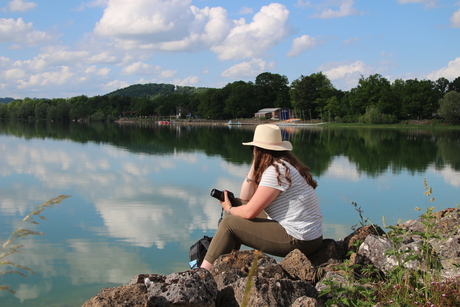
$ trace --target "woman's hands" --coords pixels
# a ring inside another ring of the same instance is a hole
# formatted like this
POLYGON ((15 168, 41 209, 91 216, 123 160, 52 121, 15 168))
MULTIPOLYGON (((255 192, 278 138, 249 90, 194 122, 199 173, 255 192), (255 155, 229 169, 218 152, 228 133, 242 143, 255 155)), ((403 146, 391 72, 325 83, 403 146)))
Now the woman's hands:
POLYGON ((270 187, 260 186, 256 191, 253 196, 248 203, 233 208, 228 196, 228 192, 224 190, 224 196, 225 200, 222 202, 220 202, 224 211, 228 213, 229 208, 231 208, 231 214, 236 215, 242 217, 246 219, 252 219, 258 216, 280 193, 280 190, 275 189, 270 187))
POLYGON ((222 191, 224 192, 224 200, 223 202, 219 201, 220 202, 222 207, 224 211, 228 213, 228 210, 231 206, 232 208, 232 205, 229 199, 227 190, 222 191))

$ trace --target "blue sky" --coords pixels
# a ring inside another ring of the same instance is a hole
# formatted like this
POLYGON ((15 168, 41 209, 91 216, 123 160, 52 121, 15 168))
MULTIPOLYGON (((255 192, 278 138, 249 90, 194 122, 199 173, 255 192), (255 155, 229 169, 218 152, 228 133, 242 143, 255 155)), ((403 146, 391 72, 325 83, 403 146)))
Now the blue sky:
POLYGON ((268 72, 285 75, 290 83, 301 76, 323 71, 337 89, 348 90, 356 86, 361 75, 365 77, 377 73, 392 81, 399 79, 427 79, 435 81, 442 76, 451 81, 460 76, 460 2, 455 0, 297 0, 276 2, 257 0, 250 1, 190 0, 94 0, 90 1, 58 0, 35 1, 21 0, 1 0, 0 8, 0 97, 26 98, 66 98, 80 95, 95 96, 134 84, 156 83, 219 88, 235 81, 254 81, 258 74, 268 72))

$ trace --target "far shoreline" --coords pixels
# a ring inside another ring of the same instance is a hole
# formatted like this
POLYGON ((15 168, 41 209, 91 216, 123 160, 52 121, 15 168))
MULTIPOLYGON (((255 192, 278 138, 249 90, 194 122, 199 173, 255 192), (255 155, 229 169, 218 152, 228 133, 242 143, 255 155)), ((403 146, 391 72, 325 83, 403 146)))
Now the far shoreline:
POLYGON ((460 130, 460 125, 455 125, 443 122, 430 120, 410 120, 394 124, 375 124, 353 123, 324 122, 320 120, 300 120, 293 123, 288 123, 283 120, 257 119, 254 118, 248 119, 216 120, 208 119, 165 119, 157 118, 153 119, 149 118, 121 118, 114 123, 123 124, 141 124, 154 123, 160 125, 210 125, 233 126, 268 124, 272 124, 289 127, 314 127, 347 128, 397 128, 406 129, 410 128, 423 129, 445 129, 460 130))

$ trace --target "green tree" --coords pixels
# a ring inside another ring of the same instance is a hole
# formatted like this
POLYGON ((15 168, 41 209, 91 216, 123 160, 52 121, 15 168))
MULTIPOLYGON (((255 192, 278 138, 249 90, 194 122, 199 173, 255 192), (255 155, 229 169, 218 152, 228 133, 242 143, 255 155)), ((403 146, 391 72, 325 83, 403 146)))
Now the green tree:
POLYGON ((329 79, 321 72, 315 73, 309 76, 305 76, 301 75, 301 77, 293 81, 291 85, 291 92, 292 105, 297 112, 302 113, 306 112, 307 117, 315 118, 319 116, 324 108, 328 98, 334 97, 335 90, 329 79))
POLYGON ((256 101, 256 93, 257 89, 252 82, 237 81, 226 85, 223 89, 223 91, 227 97, 225 100, 225 104, 224 113, 226 118, 248 118, 253 117, 256 112, 258 111, 260 106, 259 106, 253 102, 256 101))
POLYGON ((456 121, 460 120, 460 92, 453 91, 449 91, 451 92, 446 93, 443 98, 439 101, 439 105, 440 107, 438 111, 438 115, 442 117, 446 120, 452 123, 456 121))
POLYGON ((7 111, 7 104, 3 103, 0 103, 0 118, 6 118, 8 114, 7 111))
POLYGON ((361 77, 357 87, 352 89, 348 98, 349 100, 350 113, 356 115, 363 115, 368 107, 373 106, 379 109, 382 113, 389 114, 393 114, 397 113, 394 96, 392 92, 390 82, 385 78, 378 74, 374 74, 367 78, 361 77))
POLYGON ((449 85, 449 87, 448 91, 453 91, 460 92, 460 77, 458 77, 452 81, 449 85))
POLYGON ((36 119, 46 119, 47 111, 47 110, 49 106, 46 100, 42 99, 35 104, 34 114, 36 119))
POLYGON ((229 119, 229 117, 226 117, 224 109, 225 109, 225 99, 227 98, 222 90, 223 89, 209 89, 208 91, 200 95, 200 100, 199 111, 204 118, 217 119, 229 119))
POLYGON ((257 103, 257 109, 268 108, 272 107, 283 108, 291 108, 291 105, 289 93, 288 79, 287 76, 265 72, 258 75, 255 80, 257 103))
POLYGON ((438 92, 436 91, 434 82, 427 80, 420 80, 415 79, 413 80, 406 80, 401 99, 402 103, 402 113, 404 117, 416 119, 431 118, 438 108, 439 107, 438 98, 439 100, 438 92))
POLYGON ((436 79, 435 86, 436 90, 439 92, 441 98, 442 97, 443 97, 445 93, 447 93, 449 86, 450 83, 449 80, 443 77, 436 79))

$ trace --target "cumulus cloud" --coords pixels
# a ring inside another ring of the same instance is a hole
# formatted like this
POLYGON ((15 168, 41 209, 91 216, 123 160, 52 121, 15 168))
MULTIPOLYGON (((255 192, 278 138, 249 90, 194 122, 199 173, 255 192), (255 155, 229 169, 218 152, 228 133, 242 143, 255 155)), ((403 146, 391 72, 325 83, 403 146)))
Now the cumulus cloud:
POLYGON ((16 43, 21 45, 32 46, 37 46, 42 44, 50 43, 56 39, 50 34, 45 32, 35 30, 31 22, 29 23, 25 23, 22 18, 18 18, 17 20, 11 19, 0 18, 0 43, 16 43))
POLYGON ((460 9, 458 10, 457 11, 453 13, 452 17, 450 19, 451 23, 453 27, 460 28, 460 9))
POLYGON ((239 14, 249 14, 253 13, 253 9, 248 7, 242 7, 239 12, 239 14))
POLYGON ((360 79, 361 75, 369 75, 374 70, 361 61, 359 60, 349 64, 339 63, 329 63, 322 66, 317 69, 323 72, 331 81, 335 81, 343 84, 343 89, 348 89, 356 85, 360 79))
POLYGON ((162 67, 141 62, 137 62, 123 68, 120 74, 123 75, 143 75, 158 74, 162 67))
POLYGON ((41 73, 30 75, 25 79, 18 80, 18 88, 23 89, 43 86, 56 85, 62 85, 68 82, 75 74, 71 72, 69 66, 62 66, 60 70, 53 71, 49 71, 41 73))
POLYGON ((191 86, 196 85, 199 81, 200 80, 199 77, 195 76, 190 76, 183 79, 176 79, 174 80, 174 84, 184 86, 191 86))
POLYGON ((302 8, 312 7, 312 3, 311 5, 310 1, 305 1, 305 2, 301 0, 297 0, 297 2, 294 6, 302 8))
POLYGON ((168 52, 191 52, 199 50, 208 49, 216 53, 221 60, 238 59, 258 57, 283 40, 289 35, 290 29, 287 23, 289 16, 289 12, 284 5, 275 3, 262 7, 260 11, 254 15, 252 22, 246 23, 246 19, 232 20, 227 16, 227 11, 221 7, 206 8, 200 9, 191 5, 191 1, 185 0, 166 1, 162 0, 141 0, 134 2, 130 2, 119 0, 110 0, 104 14, 95 27, 94 31, 96 35, 113 39, 120 48, 131 49, 152 50, 168 52))
POLYGON ((4 9, 3 8, 4 11, 17 12, 19 11, 24 13, 28 11, 33 9, 38 6, 36 3, 32 2, 25 2, 22 0, 12 0, 14 1, 10 1, 4 9))
POLYGON ((442 77, 444 77, 448 79, 453 80, 459 76, 460 66, 460 57, 459 57, 454 60, 449 62, 447 66, 436 71, 430 73, 427 77, 431 80, 436 80, 442 77))
POLYGON ((235 65, 224 71, 221 76, 229 78, 246 77, 253 77, 265 71, 269 70, 274 67, 274 62, 267 63, 261 59, 253 59, 250 61, 246 61, 235 65))
POLYGON ((440 0, 398 0, 398 3, 402 4, 413 3, 421 3, 425 4, 426 7, 435 7, 437 2, 440 0))
POLYGON ((304 35, 302 36, 294 39, 290 50, 287 55, 290 57, 294 57, 298 55, 307 49, 314 49, 318 43, 316 38, 312 37, 308 35, 304 35))
POLYGON ((82 11, 86 9, 87 8, 102 7, 106 7, 109 0, 92 0, 94 1, 84 2, 80 4, 80 6, 74 11, 82 11))
MULTIPOLYGON (((333 6, 338 6, 338 9, 325 8, 318 14, 314 14, 312 17, 316 18, 325 19, 337 18, 344 17, 352 15, 361 15, 364 13, 357 10, 357 9, 353 7, 355 1, 351 0, 339 0, 337 4, 335 2, 333 6)), ((326 6, 327 5, 331 4, 328 2, 326 2, 326 6)))
POLYGON ((289 12, 284 5, 273 3, 261 8, 260 12, 255 15, 252 22, 248 24, 242 19, 238 21, 238 23, 230 32, 226 39, 220 45, 212 47, 211 50, 218 54, 219 59, 223 60, 259 57, 266 51, 273 47, 285 39, 290 33, 290 29, 288 25, 289 12))
POLYGON ((88 74, 92 74, 105 77, 110 73, 111 69, 106 67, 102 68, 99 69, 97 66, 93 65, 86 68, 85 73, 88 74))

